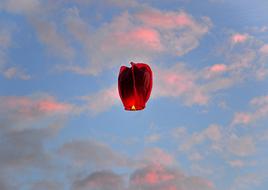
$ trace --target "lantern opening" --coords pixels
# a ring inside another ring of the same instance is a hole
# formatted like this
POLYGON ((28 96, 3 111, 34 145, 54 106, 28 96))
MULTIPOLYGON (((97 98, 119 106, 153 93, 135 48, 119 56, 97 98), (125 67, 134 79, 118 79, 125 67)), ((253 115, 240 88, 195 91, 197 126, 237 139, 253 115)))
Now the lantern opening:
POLYGON ((145 106, 133 105, 131 106, 125 106, 125 110, 130 111, 137 111, 142 110, 146 107, 145 106))

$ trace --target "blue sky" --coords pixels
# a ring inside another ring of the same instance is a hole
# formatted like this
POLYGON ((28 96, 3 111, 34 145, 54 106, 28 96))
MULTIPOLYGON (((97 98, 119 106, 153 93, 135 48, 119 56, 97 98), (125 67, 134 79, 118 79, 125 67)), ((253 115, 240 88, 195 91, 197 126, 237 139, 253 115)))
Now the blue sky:
POLYGON ((104 1, 90 0, 19 0, 0 0, 0 168, 0 190, 18 189, 59 190, 179 190, 248 190, 255 189, 266 190, 268 185, 268 153, 267 149, 268 137, 267 123, 268 109, 268 12, 268 2, 264 0, 249 1, 209 0, 200 1, 188 0, 149 1, 133 0, 108 0, 104 1), (117 89, 117 79, 120 66, 129 66, 131 61, 148 63, 153 71, 154 81, 152 95, 143 111, 131 112, 125 111, 119 97, 117 89))

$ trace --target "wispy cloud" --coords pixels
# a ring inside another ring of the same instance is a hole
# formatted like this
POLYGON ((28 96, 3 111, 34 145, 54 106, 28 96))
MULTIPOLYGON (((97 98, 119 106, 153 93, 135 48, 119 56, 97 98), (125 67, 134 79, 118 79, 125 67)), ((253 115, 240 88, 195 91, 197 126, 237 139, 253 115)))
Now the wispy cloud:
POLYGON ((72 104, 61 102, 56 101, 54 97, 46 95, 37 95, 36 97, 32 96, 33 97, 27 96, 4 96, 0 97, 0 112, 1 114, 0 119, 5 123, 14 123, 19 126, 27 124, 28 127, 31 126, 29 123, 33 123, 39 120, 47 119, 52 118, 55 116, 62 116, 67 115, 71 113, 75 113, 76 108, 72 104))
POLYGON ((249 136, 239 137, 235 135, 233 135, 229 140, 228 147, 228 151, 233 154, 237 156, 238 156, 242 157, 251 155, 255 153, 256 149, 255 143, 253 138, 249 136))
POLYGON ((106 89, 100 90, 99 92, 86 96, 81 97, 82 100, 85 101, 85 106, 82 106, 81 109, 86 112, 88 112, 92 114, 96 114, 109 110, 111 107, 120 103, 120 100, 117 87, 115 85, 111 87, 106 89))
POLYGON ((219 126, 215 125, 212 125, 210 126, 204 130, 198 133, 194 133, 187 141, 180 145, 180 150, 184 150, 183 151, 191 149, 194 146, 202 143, 207 140, 209 140, 213 142, 218 142, 220 141, 222 137, 222 133, 219 126))
POLYGON ((157 9, 145 8, 143 6, 142 11, 135 10, 134 13, 127 12, 123 12, 120 16, 113 18, 111 22, 101 26, 97 29, 86 23, 86 22, 80 15, 78 9, 69 9, 66 13, 65 23, 69 31, 78 42, 84 47, 84 51, 88 54, 86 63, 83 65, 72 64, 63 68, 81 74, 96 74, 106 69, 117 66, 121 63, 129 62, 129 60, 149 61, 164 54, 171 54, 184 55, 198 46, 200 40, 209 30, 211 26, 211 22, 209 18, 203 18, 197 21, 189 14, 183 11, 173 12, 164 12, 157 9), (170 19, 169 24, 165 23, 168 17, 170 19))
POLYGON ((31 76, 17 66, 11 66, 8 55, 9 49, 13 45, 12 36, 12 31, 3 27, 5 29, 0 29, 0 74, 7 78, 8 79, 19 78, 17 79, 27 80, 31 78, 31 76))
POLYGON ((268 56, 268 44, 264 44, 260 49, 260 51, 263 55, 268 56))
POLYGON ((59 150, 59 154, 64 157, 71 161, 70 163, 72 167, 76 167, 80 168, 89 167, 89 166, 96 169, 106 169, 116 167, 125 167, 127 166, 129 161, 128 158, 117 152, 116 152, 107 145, 93 140, 76 140, 78 141, 73 140, 75 141, 65 143, 59 150))
POLYGON ((67 59, 70 59, 74 57, 74 49, 69 45, 67 41, 63 36, 57 29, 57 24, 52 21, 43 20, 38 18, 33 17, 29 17, 31 18, 29 19, 36 31, 36 33, 38 37, 43 44, 48 47, 48 48, 52 54, 59 55, 59 57, 63 57, 67 59))
POLYGON ((31 187, 31 190, 37 189, 42 190, 48 190, 46 189, 53 190, 64 189, 64 184, 58 181, 54 180, 41 180, 43 181, 38 181, 34 183, 31 187))
POLYGON ((104 170, 102 171, 98 171, 94 172, 82 179, 78 179, 74 182, 72 190, 85 190, 90 189, 95 190, 99 189, 106 190, 111 190, 115 189, 120 190, 125 190, 124 181, 123 177, 111 171, 104 170))
POLYGON ((7 79, 18 78, 23 80, 27 80, 31 79, 31 76, 20 69, 19 69, 16 67, 9 67, 11 68, 7 68, 3 73, 3 74, 7 79))
POLYGON ((250 105, 254 108, 254 111, 250 112, 239 112, 235 113, 232 123, 234 125, 238 124, 242 124, 247 125, 256 121, 263 118, 267 117, 268 113, 268 96, 259 96, 261 97, 256 97, 254 98, 250 101, 250 105))
POLYGON ((243 175, 241 175, 235 178, 233 183, 230 188, 232 190, 242 190, 247 189, 258 188, 258 187, 265 179, 266 174, 255 173, 251 172, 253 173, 247 173, 243 175))
POLYGON ((146 9, 136 14, 136 17, 144 24, 153 28, 155 28, 161 33, 162 41, 166 48, 165 49, 169 52, 173 52, 180 56, 185 54, 189 52, 195 48, 199 45, 199 40, 208 32, 212 25, 211 21, 208 17, 204 17, 198 20, 194 19, 191 15, 183 11, 174 12, 172 11, 162 11, 155 9, 146 9))

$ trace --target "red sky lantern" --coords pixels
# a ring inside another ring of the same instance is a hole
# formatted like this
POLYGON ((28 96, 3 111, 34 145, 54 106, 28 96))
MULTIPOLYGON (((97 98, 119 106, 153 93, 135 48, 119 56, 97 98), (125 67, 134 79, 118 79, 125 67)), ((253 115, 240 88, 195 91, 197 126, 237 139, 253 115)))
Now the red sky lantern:
POLYGON ((144 63, 135 63, 131 62, 132 67, 130 68, 129 68, 125 66, 121 66, 118 79, 118 86, 119 94, 124 106, 125 110, 134 111, 140 110, 144 109, 149 98, 151 93, 153 81, 152 71, 148 65, 144 63))

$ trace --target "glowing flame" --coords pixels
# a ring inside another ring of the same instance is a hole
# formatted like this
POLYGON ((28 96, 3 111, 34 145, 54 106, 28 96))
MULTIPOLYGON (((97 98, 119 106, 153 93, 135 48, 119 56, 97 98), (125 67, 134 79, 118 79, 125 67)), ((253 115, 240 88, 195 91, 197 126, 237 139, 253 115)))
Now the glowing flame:
POLYGON ((130 108, 133 110, 136 110, 135 106, 134 105, 130 108))

